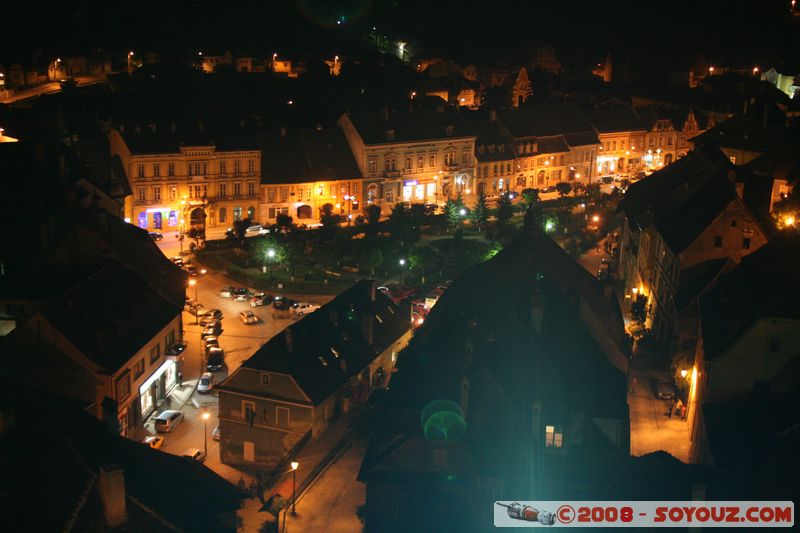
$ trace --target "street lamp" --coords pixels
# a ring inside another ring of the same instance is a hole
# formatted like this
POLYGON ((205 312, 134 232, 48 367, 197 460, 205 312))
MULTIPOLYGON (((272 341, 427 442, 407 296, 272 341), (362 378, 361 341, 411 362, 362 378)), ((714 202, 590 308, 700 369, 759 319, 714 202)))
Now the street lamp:
POLYGON ((466 210, 465 208, 461 208, 459 211, 460 216, 465 216, 466 214, 466 210))
POLYGON ((210 417, 210 413, 206 412, 202 413, 202 417, 204 424, 204 453, 207 457, 207 422, 210 417))
POLYGON ((598 223, 600 219, 598 215, 594 215, 592 218, 592 220, 594 223, 598 223))
POLYGON ((133 51, 129 51, 127 55, 127 60, 128 72, 129 76, 132 72, 132 58, 134 54, 134 52, 133 51))
MULTIPOLYGON (((195 306, 197 306, 198 302, 197 301, 198 290, 197 285, 197 280, 193 279, 192 279, 190 280, 189 281, 189 286, 194 286, 195 288, 195 306)), ((195 325, 199 325, 198 318, 198 312, 197 307, 195 307, 195 325)))
POLYGON ((293 481, 292 504, 292 509, 291 511, 294 516, 296 516, 296 473, 300 463, 295 461, 291 463, 293 475, 293 481))
POLYGON ((680 372, 680 374, 682 378, 686 378, 688 374, 688 370, 684 369, 683 368, 680 372))
POLYGON ((55 82, 56 81, 58 66, 61 62, 61 58, 57 58, 54 62, 53 71, 53 82, 55 82))

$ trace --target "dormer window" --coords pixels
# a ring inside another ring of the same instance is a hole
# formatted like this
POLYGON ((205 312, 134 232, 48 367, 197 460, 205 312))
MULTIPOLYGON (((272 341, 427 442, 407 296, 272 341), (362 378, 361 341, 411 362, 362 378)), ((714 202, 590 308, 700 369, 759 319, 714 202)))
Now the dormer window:
POLYGON ((264 373, 261 375, 261 379, 262 385, 269 385, 270 383, 270 374, 266 373, 264 373))
POLYGON ((484 145, 480 145, 478 148, 478 152, 481 154, 485 153, 484 152, 484 145))
POLYGON ((454 133, 454 128, 452 125, 448 125, 445 129, 445 135, 448 137, 452 137, 454 133))
POLYGON ((500 153, 504 153, 504 144, 503 146, 502 144, 498 146, 499 151, 500 153))
POLYGON ((388 130, 387 133, 387 140, 389 141, 393 141, 395 138, 395 130, 388 130))
POLYGON ((495 149, 495 145, 490 145, 489 148, 489 153, 494 153, 495 149))

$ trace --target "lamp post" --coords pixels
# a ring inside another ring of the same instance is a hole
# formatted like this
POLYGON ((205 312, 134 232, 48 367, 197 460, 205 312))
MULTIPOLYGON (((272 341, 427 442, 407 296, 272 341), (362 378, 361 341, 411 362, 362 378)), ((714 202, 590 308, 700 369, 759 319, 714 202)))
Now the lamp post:
MULTIPOLYGON (((197 299, 198 292, 197 285, 197 280, 193 279, 189 280, 189 285, 195 287, 195 305, 197 305, 198 304, 197 299)), ((199 325, 197 308, 195 308, 195 325, 199 325)))
POLYGON ((133 51, 129 51, 127 55, 127 59, 128 75, 132 74, 132 58, 134 54, 134 52, 133 51))
POLYGON ((293 516, 296 516, 296 473, 299 466, 299 462, 291 462, 291 466, 293 474, 293 482, 292 503, 292 507, 291 511, 293 516))
POLYGON ((206 412, 202 413, 202 417, 204 424, 204 453, 207 457, 207 422, 210 417, 210 413, 206 412))
POLYGON ((55 82, 57 77, 58 66, 61 62, 61 58, 57 58, 54 62, 53 71, 53 82, 55 82))
MULTIPOLYGON (((271 248, 267 250, 266 255, 266 260, 269 266, 270 281, 271 279, 272 281, 272 263, 275 257, 276 253, 274 249, 271 248)), ((266 264, 265 267, 266 269, 266 264)))

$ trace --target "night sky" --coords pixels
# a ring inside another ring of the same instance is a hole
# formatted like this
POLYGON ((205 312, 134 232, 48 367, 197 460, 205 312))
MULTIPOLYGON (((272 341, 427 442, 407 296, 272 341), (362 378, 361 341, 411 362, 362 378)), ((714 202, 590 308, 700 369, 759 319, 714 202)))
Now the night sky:
POLYGON ((789 17, 788 0, 743 1, 685 0, 655 2, 611 1, 471 0, 429 2, 422 0, 353 0, 334 2, 315 0, 202 2, 139 0, 56 2, 11 2, 2 0, 0 6, 4 15, 2 26, 3 56, 42 48, 46 52, 90 47, 152 49, 235 49, 260 54, 277 47, 298 52, 328 48, 344 48, 375 25, 390 38, 415 39, 431 53, 515 62, 525 57, 532 42, 554 43, 562 62, 572 65, 590 64, 603 58, 610 50, 616 57, 626 53, 639 62, 670 60, 679 63, 700 52, 713 62, 767 63, 779 56, 793 63, 800 49, 800 17, 789 17), (343 25, 335 24, 343 16, 343 25))

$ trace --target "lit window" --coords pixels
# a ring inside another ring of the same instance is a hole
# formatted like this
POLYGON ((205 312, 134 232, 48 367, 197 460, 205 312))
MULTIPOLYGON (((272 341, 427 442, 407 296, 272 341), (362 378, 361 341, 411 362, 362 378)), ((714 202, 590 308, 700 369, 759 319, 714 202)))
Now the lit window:
POLYGON ((262 373, 261 380, 263 385, 268 385, 270 382, 270 374, 266 373, 264 373, 263 375, 262 373))
POLYGON ((548 425, 546 428, 546 447, 551 448, 563 448, 563 432, 561 427, 548 425))

